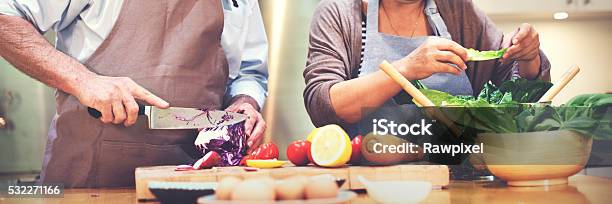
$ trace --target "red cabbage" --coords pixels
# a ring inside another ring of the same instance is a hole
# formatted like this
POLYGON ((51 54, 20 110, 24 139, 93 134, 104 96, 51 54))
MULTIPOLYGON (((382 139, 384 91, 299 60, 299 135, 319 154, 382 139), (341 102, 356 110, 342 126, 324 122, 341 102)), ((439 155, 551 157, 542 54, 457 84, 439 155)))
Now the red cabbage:
POLYGON ((204 129, 198 136, 194 144, 201 150, 203 155, 210 151, 216 151, 221 157, 220 166, 234 166, 239 165, 240 161, 246 152, 247 146, 246 144, 247 138, 245 131, 245 121, 227 126, 222 126, 204 129))

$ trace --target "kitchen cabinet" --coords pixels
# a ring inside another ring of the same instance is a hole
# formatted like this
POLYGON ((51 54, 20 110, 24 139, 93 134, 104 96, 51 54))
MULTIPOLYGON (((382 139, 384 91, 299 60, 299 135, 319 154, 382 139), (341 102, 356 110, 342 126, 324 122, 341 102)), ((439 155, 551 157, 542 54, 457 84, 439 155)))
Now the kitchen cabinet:
POLYGON ((577 11, 582 12, 612 12, 612 1, 608 0, 573 0, 576 1, 577 7, 577 11))
MULTIPOLYGON (((36 173, 41 170, 44 152, 50 120, 55 113, 55 98, 53 93, 53 89, 33 79, 14 68, 6 61, 0 57, 0 118, 4 119, 5 126, 0 128, 0 174, 31 173, 36 173)), ((51 42, 54 36, 50 31, 46 36, 51 42)))
POLYGON ((0 173, 12 173, 35 172, 40 171, 42 163, 45 144, 50 120, 54 113, 54 101, 53 90, 41 83, 36 81, 15 69, 0 57, 0 110, 0 117, 3 118, 5 124, 3 128, 0 128, 0 173))
POLYGON ((474 3, 481 9, 490 15, 516 15, 523 14, 527 15, 538 14, 542 14, 549 15, 553 13, 563 11, 573 13, 581 13, 604 12, 612 12, 612 1, 608 0, 540 0, 536 1, 530 0, 514 0, 510 1, 506 0, 473 0, 474 3))
POLYGON ((504 0, 472 0, 477 6, 488 14, 493 15, 501 15, 524 14, 555 13, 553 12, 564 11, 572 12, 577 10, 577 0, 540 0, 536 1, 530 0, 514 0, 510 1, 504 0))

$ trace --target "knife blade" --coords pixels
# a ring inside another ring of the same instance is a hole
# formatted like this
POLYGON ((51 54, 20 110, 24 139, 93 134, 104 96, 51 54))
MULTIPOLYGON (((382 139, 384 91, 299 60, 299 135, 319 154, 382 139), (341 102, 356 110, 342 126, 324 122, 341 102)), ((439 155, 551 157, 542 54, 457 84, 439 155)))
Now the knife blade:
MULTIPOLYGON (((166 109, 162 109, 152 106, 139 105, 139 111, 138 115, 143 115, 147 116, 149 129, 191 129, 206 128, 224 126, 235 124, 243 121, 247 119, 248 115, 233 112, 214 110, 203 110, 195 108, 171 107, 166 109)), ((101 118, 101 113, 97 110, 93 108, 88 108, 88 112, 93 118, 101 118)))

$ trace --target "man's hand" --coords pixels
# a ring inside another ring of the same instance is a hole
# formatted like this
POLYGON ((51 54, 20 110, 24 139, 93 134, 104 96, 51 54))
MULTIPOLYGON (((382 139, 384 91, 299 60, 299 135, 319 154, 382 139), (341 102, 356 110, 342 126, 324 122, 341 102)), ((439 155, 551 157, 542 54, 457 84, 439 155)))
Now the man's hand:
POLYGON ((76 91, 75 95, 83 105, 96 109, 102 113, 101 121, 105 123, 123 124, 129 126, 135 124, 138 114, 139 107, 135 100, 138 99, 146 102, 159 108, 169 108, 169 103, 158 97, 136 83, 132 79, 125 77, 109 77, 97 75, 88 80, 84 80, 80 86, 76 87, 76 91))
POLYGON ((243 95, 238 95, 232 99, 231 105, 225 109, 226 111, 235 112, 246 114, 248 118, 245 123, 245 130, 248 137, 247 144, 249 148, 248 152, 249 154, 260 145, 263 141, 263 137, 267 126, 260 112, 256 101, 249 96, 243 95))
POLYGON ((134 124, 137 117, 138 107, 134 99, 139 99, 161 108, 167 108, 169 104, 135 83, 129 78, 99 76, 89 70, 80 62, 55 49, 34 27, 31 23, 20 17, 0 15, 0 55, 18 69, 30 76, 52 87, 56 88, 74 96, 83 104, 96 109, 102 113, 102 121, 106 123, 112 122, 116 124, 123 123, 127 126, 134 124))

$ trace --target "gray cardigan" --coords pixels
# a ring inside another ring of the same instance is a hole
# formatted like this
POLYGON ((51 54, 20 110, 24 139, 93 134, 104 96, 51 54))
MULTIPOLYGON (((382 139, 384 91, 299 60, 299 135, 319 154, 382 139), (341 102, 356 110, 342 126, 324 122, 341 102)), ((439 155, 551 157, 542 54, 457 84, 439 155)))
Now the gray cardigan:
MULTIPOLYGON (((334 84, 354 78, 360 65, 362 6, 362 0, 322 0, 315 11, 311 25, 308 56, 306 67, 303 73, 305 79, 306 87, 303 93, 306 108, 314 125, 318 127, 329 124, 348 125, 343 120, 339 118, 332 107, 329 90, 334 84)), ((474 6, 471 0, 435 0, 441 15, 447 25, 448 29, 452 36, 453 40, 467 48, 474 48, 480 50, 496 50, 501 49, 504 35, 484 13, 474 6)), ((498 84, 518 74, 517 63, 509 63, 509 65, 503 65, 498 61, 488 61, 484 62, 470 62, 466 71, 471 82, 473 91, 476 95, 488 81, 498 84)), ((550 81, 550 64, 544 53, 541 53, 541 64, 539 79, 550 81)))

